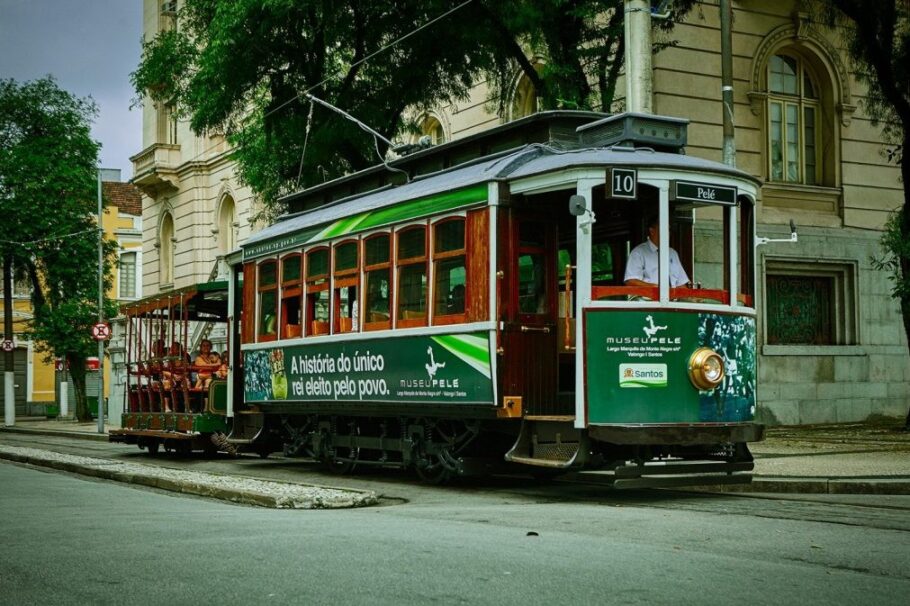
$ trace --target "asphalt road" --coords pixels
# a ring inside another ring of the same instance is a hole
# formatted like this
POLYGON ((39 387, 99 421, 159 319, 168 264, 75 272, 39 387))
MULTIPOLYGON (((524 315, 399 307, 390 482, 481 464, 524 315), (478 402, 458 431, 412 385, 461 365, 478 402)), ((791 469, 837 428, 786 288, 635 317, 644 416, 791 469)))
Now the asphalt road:
MULTIPOLYGON (((238 506, 0 463, 0 604, 237 604, 241 603, 312 604, 535 604, 554 603, 791 604, 905 604, 910 587, 910 497, 833 496, 771 498, 662 491, 614 492, 588 484, 538 484, 528 479, 501 477, 445 488, 426 487, 404 474, 380 473, 340 478, 323 474, 310 462, 248 459, 241 460, 161 459, 158 464, 372 489, 386 495, 385 506, 339 511, 279 511, 238 506)), ((46 449, 148 462, 137 450, 101 443, 39 437, 46 449)), ((2 442, 36 447, 35 438, 3 435, 2 442)))

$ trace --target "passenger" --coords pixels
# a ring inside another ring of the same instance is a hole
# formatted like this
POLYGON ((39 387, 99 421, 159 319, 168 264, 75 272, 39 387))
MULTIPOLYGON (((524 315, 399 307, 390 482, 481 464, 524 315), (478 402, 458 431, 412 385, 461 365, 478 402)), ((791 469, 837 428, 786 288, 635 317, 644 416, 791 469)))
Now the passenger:
POLYGON ((215 373, 215 377, 222 380, 226 379, 228 375, 229 353, 226 349, 221 356, 221 365, 215 373))
POLYGON ((461 314, 465 312, 465 285, 459 284, 454 286, 450 292, 447 308, 447 314, 461 314))
MULTIPOLYGON (((659 250, 658 245, 660 240, 659 221, 657 217, 652 217, 648 225, 648 238, 632 250, 629 256, 625 271, 624 282, 626 286, 640 286, 657 287, 659 278, 659 250)), ((689 285, 689 279, 676 251, 670 247, 669 251, 670 281, 670 287, 689 285)))
POLYGON ((208 388, 212 378, 212 372, 216 371, 221 365, 221 359, 219 355, 212 351, 212 344, 210 340, 205 339, 200 342, 200 351, 194 361, 194 365, 197 369, 198 373, 195 385, 195 389, 203 389, 208 388))

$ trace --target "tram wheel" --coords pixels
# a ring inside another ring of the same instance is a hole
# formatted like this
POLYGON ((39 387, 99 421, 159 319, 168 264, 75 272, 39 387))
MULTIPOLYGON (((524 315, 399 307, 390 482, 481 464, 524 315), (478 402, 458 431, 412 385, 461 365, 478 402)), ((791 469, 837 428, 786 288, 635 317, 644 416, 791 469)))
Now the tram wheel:
POLYGON ((160 443, 156 440, 149 440, 146 444, 146 450, 149 455, 154 456, 158 454, 159 450, 160 443))
MULTIPOLYGON (((336 446, 328 451, 322 461, 327 471, 336 475, 345 475, 353 472, 356 467, 360 449, 356 447, 336 446)), ((351 420, 342 427, 346 433, 342 433, 336 430, 333 436, 341 436, 360 435, 360 429, 354 420, 351 420)))
POLYGON ((428 457, 427 465, 414 465, 415 472, 419 479, 426 483, 434 485, 440 485, 445 484, 452 480, 455 476, 454 472, 444 466, 438 457, 428 457))

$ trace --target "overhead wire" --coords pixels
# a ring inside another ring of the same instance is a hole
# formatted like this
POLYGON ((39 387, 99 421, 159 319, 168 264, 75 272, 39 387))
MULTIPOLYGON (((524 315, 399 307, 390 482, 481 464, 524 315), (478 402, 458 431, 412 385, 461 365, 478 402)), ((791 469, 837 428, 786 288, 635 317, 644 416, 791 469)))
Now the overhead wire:
MULTIPOLYGON (((423 24, 368 55, 346 67, 347 71, 372 59, 397 45, 471 3, 474 0, 465 0, 465 1, 442 14, 423 24)), ((333 74, 328 76, 319 82, 309 87, 263 114, 261 118, 264 119, 283 109, 303 96, 331 81, 343 75, 344 71, 340 69, 333 74)), ((220 146, 222 142, 218 142, 207 147, 188 160, 189 163, 194 162, 214 149, 220 146)), ((238 132, 243 132, 248 126, 241 124, 238 132)), ((235 147, 228 151, 234 151, 235 147)))

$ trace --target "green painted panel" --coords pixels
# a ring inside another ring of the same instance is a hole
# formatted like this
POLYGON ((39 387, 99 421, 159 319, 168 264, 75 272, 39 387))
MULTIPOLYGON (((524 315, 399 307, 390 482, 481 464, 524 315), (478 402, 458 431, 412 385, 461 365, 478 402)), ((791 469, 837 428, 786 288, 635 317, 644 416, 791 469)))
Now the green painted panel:
POLYGON ((745 422, 753 419, 755 407, 755 323, 752 317, 698 312, 598 310, 585 310, 584 327, 586 353, 585 380, 589 424, 625 423, 745 422), (722 383, 712 390, 700 391, 690 382, 687 365, 693 352, 704 346, 710 347, 724 358, 726 374, 722 383))
POLYGON ((449 191, 400 203, 380 209, 361 213, 344 218, 327 225, 307 228, 266 242, 256 244, 244 249, 244 259, 246 260, 267 254, 275 253, 307 244, 323 241, 367 230, 444 212, 467 206, 485 202, 488 196, 488 187, 486 182, 453 191, 449 191))
POLYGON ((201 433, 227 433, 228 429, 227 424, 226 417, 222 416, 205 413, 205 414, 196 415, 193 420, 193 431, 201 433))
POLYGON ((245 400, 249 402, 278 400, 464 403, 493 403, 493 389, 488 332, 433 336, 419 335, 390 338, 283 346, 244 352, 245 384, 245 400))

